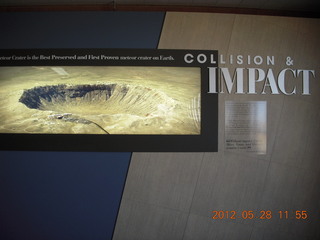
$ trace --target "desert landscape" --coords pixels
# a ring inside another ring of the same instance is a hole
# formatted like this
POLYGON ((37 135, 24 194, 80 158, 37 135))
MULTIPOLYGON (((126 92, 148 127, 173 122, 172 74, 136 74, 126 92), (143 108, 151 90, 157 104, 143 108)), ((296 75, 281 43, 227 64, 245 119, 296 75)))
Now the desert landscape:
POLYGON ((200 68, 180 67, 144 67, 74 66, 40 67, 0 67, 0 133, 64 134, 160 134, 189 135, 200 134, 200 95, 201 89, 200 68))

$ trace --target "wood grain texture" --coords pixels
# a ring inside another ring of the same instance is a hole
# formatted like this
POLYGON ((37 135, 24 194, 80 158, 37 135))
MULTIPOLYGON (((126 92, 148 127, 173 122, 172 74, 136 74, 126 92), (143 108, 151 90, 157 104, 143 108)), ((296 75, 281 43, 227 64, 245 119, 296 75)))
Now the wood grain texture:
MULTIPOLYGON (((319 206, 319 193, 315 186, 319 183, 320 170, 318 145, 320 133, 320 82, 318 76, 310 81, 312 94, 308 96, 296 95, 292 96, 278 95, 253 95, 219 94, 219 153, 134 153, 124 194, 124 198, 159 207, 166 207, 173 212, 177 211, 188 214, 188 220, 177 227, 185 233, 180 239, 198 239, 246 239, 315 239, 320 236, 319 230, 316 226, 320 221, 315 209, 319 206), (241 101, 267 101, 267 154, 262 156, 243 153, 236 154, 225 151, 224 144, 224 104, 226 100, 241 101), (276 211, 281 210, 309 210, 312 224, 300 223, 294 220, 283 221, 276 218, 269 221, 254 220, 246 221, 211 221, 210 216, 212 210, 269 210, 276 211)), ((313 19, 226 14, 169 12, 166 16, 159 45, 160 49, 200 49, 219 50, 219 54, 230 55, 275 56, 276 62, 272 67, 275 72, 287 67, 285 59, 289 56, 295 60, 291 68, 298 69, 314 69, 318 75, 320 71, 320 50, 319 46, 320 32, 320 20, 313 19)), ((117 225, 117 231, 143 223, 146 216, 130 211, 132 221, 126 221, 126 225, 117 225)), ((240 66, 226 63, 222 66, 232 69, 240 66)), ((123 222, 125 215, 121 206, 119 221, 123 222)), ((271 67, 263 64, 259 68, 266 70, 271 67)), ((244 64, 240 67, 258 67, 249 64, 244 64)), ((162 239, 154 235, 151 239, 162 239)), ((293 83, 299 85, 296 89, 301 88, 300 83, 293 83)), ((159 223, 159 229, 163 226, 159 223)))
POLYGON ((185 212, 189 211, 198 177, 204 153, 134 153, 126 182, 126 190, 123 196, 124 199, 136 200, 139 201, 185 212))

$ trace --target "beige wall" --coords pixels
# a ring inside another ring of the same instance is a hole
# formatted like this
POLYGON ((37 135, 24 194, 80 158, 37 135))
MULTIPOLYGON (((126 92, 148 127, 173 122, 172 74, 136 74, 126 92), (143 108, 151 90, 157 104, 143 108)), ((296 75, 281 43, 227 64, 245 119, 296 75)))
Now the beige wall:
MULTIPOLYGON (((133 153, 132 159, 122 201, 114 236, 114 240, 131 239, 184 239, 223 239, 227 240, 238 239, 254 240, 303 239, 320 239, 320 190, 320 162, 319 158, 320 126, 320 48, 319 44, 320 34, 320 19, 312 19, 204 13, 167 13, 159 45, 163 49, 199 49, 218 50, 220 54, 276 56, 276 64, 272 67, 275 72, 287 67, 285 63, 286 56, 290 56, 294 61, 293 69, 312 69, 316 71, 316 79, 311 79, 311 96, 296 95, 292 96, 280 95, 253 95, 219 94, 219 153, 133 153), (261 156, 243 153, 234 153, 225 151, 224 140, 224 104, 225 100, 267 100, 267 154, 261 156), (237 211, 252 210, 259 213, 260 210, 273 210, 274 216, 269 220, 250 219, 224 220, 214 220, 210 219, 212 210, 233 210, 237 211), (296 210, 307 210, 309 216, 308 220, 281 219, 276 215, 279 210, 288 210, 291 218, 296 210)), ((231 69, 238 66, 226 64, 231 69)), ((268 68, 263 64, 261 68, 268 68)))

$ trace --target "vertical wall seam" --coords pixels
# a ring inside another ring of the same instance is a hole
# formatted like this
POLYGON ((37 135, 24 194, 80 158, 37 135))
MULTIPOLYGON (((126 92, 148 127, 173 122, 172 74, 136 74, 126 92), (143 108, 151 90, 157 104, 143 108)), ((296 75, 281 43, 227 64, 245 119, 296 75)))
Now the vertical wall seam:
POLYGON ((181 240, 183 240, 184 239, 187 227, 190 217, 190 213, 193 201, 194 201, 194 198, 196 190, 197 189, 199 180, 202 167, 204 159, 205 153, 206 152, 202 152, 202 154, 201 163, 199 167, 198 174, 196 182, 192 196, 190 205, 189 207, 187 220, 185 224, 185 226, 183 230, 183 234, 181 240))
POLYGON ((156 49, 159 49, 159 46, 163 30, 163 29, 165 22, 167 14, 167 12, 165 12, 163 18, 161 27, 159 32, 158 41, 156 49))
POLYGON ((118 209, 114 223, 113 230, 112 232, 111 239, 113 239, 117 223, 117 222, 119 215, 120 209, 123 198, 125 187, 126 187, 127 179, 130 167, 132 159, 133 154, 132 151, 129 158, 129 162, 128 164, 126 173, 124 178, 124 182, 123 184, 121 196, 119 202, 117 209, 118 209))

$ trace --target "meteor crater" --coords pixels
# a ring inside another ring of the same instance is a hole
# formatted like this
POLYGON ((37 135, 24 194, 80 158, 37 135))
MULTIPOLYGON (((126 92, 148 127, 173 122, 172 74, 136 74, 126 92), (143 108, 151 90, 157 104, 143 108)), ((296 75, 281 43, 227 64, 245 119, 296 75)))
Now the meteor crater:
POLYGON ((28 108, 46 111, 67 112, 78 114, 83 114, 87 115, 92 114, 96 115, 105 114, 130 114, 140 116, 146 116, 164 114, 168 110, 173 109, 175 105, 175 101, 171 98, 161 91, 138 85, 115 84, 78 85, 56 85, 35 87, 31 89, 25 90, 19 100, 21 103, 25 104, 28 108))

